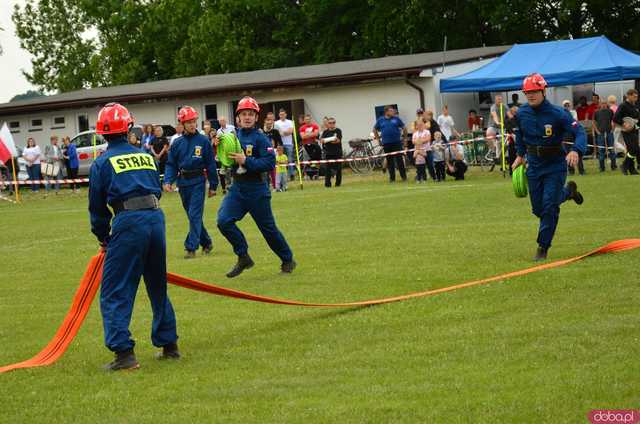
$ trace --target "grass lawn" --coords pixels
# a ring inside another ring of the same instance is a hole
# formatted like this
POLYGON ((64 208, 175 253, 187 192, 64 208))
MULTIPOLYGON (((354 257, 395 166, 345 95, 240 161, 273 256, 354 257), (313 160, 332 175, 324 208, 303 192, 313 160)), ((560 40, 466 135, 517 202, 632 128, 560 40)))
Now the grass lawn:
MULTIPOLYGON (((172 286, 168 288, 176 311, 183 359, 173 363, 157 362, 149 339, 151 311, 142 286, 131 325, 141 370, 108 375, 100 367, 113 357, 104 347, 102 325, 97 301, 69 351, 53 366, 0 374, 0 422, 89 423, 293 422, 346 423, 428 422, 445 423, 584 423, 591 409, 626 409, 640 406, 639 250, 591 258, 570 266, 431 297, 369 308, 313 309, 262 304, 207 295, 172 286)), ((183 275, 247 291, 303 301, 338 302, 371 299, 436 288, 532 266, 538 221, 531 215, 528 199, 515 199, 508 179, 474 169, 467 180, 440 184, 388 183, 382 175, 346 177, 342 188, 327 190, 318 182, 307 182, 304 189, 272 194, 278 224, 293 249, 299 268, 290 276, 278 275, 279 261, 268 248, 249 216, 241 223, 257 266, 234 280, 223 277, 235 260, 230 247, 215 228, 215 216, 221 197, 206 201, 205 223, 214 239, 214 255, 189 261, 182 259, 187 223, 177 194, 163 196, 162 205, 167 217, 168 269, 183 275)), ((81 194, 37 195, 26 193, 20 206, 0 201, 0 366, 30 358, 49 341, 65 314, 88 259, 98 248, 89 228, 85 188, 81 194)), ((613 240, 640 237, 638 190, 640 179, 615 173, 597 174, 588 162, 590 175, 575 178, 586 199, 584 205, 564 204, 550 260, 578 255, 613 240)))

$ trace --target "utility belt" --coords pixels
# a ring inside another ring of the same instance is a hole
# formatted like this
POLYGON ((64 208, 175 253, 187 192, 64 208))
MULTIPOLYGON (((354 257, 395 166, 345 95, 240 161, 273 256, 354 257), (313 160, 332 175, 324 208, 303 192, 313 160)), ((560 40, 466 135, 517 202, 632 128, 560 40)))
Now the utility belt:
POLYGON ((545 146, 531 145, 526 145, 527 154, 533 156, 541 158, 548 158, 561 157, 565 156, 564 148, 560 145, 545 146))
POLYGON ((157 197, 152 194, 148 195, 133 197, 123 201, 119 201, 115 202, 111 205, 116 215, 117 214, 126 210, 136 210, 155 209, 159 209, 159 201, 157 197))
POLYGON ((204 176, 204 169, 189 170, 185 169, 180 169, 178 176, 185 179, 189 179, 196 178, 202 176, 204 176))
POLYGON ((239 174, 234 170, 232 176, 234 182, 264 182, 268 180, 268 176, 267 173, 260 173, 250 172, 239 174))

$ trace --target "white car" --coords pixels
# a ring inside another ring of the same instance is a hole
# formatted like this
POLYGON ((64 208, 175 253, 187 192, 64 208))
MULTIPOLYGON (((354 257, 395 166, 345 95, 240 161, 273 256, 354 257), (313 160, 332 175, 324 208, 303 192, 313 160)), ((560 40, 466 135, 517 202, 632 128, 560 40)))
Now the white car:
MULTIPOLYGON (((107 141, 100 135, 95 133, 95 130, 90 130, 79 133, 70 140, 76 145, 79 162, 78 176, 88 176, 91 165, 96 157, 103 153, 107 148, 107 141)), ((62 172, 66 174, 65 170, 62 172)))

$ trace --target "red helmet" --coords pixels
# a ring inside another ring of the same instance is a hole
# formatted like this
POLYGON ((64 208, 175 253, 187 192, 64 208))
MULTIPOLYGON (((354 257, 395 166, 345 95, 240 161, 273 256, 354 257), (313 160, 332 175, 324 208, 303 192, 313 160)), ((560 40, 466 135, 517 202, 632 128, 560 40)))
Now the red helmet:
POLYGON ((98 115, 96 126, 96 134, 118 134, 127 133, 131 124, 134 122, 133 118, 127 109, 119 103, 109 103, 101 109, 98 115))
POLYGON ((538 73, 533 74, 529 75, 524 79, 523 83, 522 92, 539 91, 543 90, 547 87, 547 83, 542 75, 538 73))
POLYGON ((260 108, 256 100, 251 97, 246 97, 242 98, 239 102, 236 109, 236 114, 237 114, 242 110, 248 109, 249 110, 253 110, 257 113, 261 112, 260 111, 260 108))
POLYGON ((196 119, 199 117, 198 113, 193 107, 189 106, 183 106, 179 111, 177 117, 179 122, 184 123, 184 122, 196 119))

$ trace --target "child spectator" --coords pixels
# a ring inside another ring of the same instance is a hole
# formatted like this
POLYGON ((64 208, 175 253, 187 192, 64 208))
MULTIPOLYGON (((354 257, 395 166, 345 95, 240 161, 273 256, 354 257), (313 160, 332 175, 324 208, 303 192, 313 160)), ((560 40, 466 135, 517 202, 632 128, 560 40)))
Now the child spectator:
POLYGON ((445 166, 445 153, 446 145, 442 137, 442 133, 438 131, 434 133, 434 139, 432 143, 432 148, 434 163, 436 179, 437 182, 443 181, 446 179, 445 166))
POLYGON ((288 156, 284 153, 284 149, 283 145, 277 145, 276 166, 276 192, 282 192, 287 191, 287 178, 288 168, 287 164, 289 163, 288 156))
POLYGON ((416 180, 418 183, 426 181, 426 166, 428 153, 431 149, 430 141, 431 141, 431 132, 425 128, 425 122, 419 119, 416 123, 416 128, 412 135, 412 142, 415 147, 414 154, 415 163, 417 171, 416 180))

